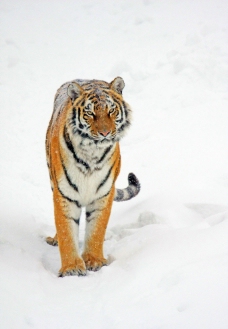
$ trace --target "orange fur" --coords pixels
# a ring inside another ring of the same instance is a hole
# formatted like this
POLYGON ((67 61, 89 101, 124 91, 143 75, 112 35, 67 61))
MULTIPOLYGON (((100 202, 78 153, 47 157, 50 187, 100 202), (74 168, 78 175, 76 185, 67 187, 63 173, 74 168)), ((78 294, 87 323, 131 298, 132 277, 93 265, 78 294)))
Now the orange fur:
POLYGON ((54 109, 50 123, 48 127, 46 138, 46 147, 47 159, 52 187, 56 230, 57 232, 54 238, 47 237, 46 241, 50 244, 59 246, 62 265, 59 272, 60 276, 71 275, 86 275, 86 269, 95 271, 107 263, 103 253, 103 245, 106 229, 110 215, 113 201, 116 193, 115 182, 120 171, 121 158, 118 140, 122 137, 130 123, 130 107, 122 98, 122 90, 125 84, 121 78, 116 78, 109 84, 103 81, 93 80, 88 81, 76 80, 71 83, 66 83, 58 90, 55 98, 54 109), (86 206, 86 231, 84 251, 80 257, 78 242, 78 226, 82 206, 86 206))

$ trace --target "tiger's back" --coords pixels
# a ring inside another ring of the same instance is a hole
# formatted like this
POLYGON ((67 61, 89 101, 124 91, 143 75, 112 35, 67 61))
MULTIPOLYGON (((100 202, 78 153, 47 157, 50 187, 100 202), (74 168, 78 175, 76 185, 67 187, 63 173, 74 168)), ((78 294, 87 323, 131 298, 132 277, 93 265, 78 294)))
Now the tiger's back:
POLYGON ((120 160, 119 140, 123 137, 131 123, 131 110, 128 104, 122 99, 123 80, 118 77, 110 83, 98 80, 73 80, 62 85, 58 90, 55 97, 53 114, 47 131, 46 142, 46 148, 47 160, 53 193, 55 220, 57 233, 54 238, 47 238, 48 243, 59 246, 62 263, 59 276, 72 275, 85 275, 86 269, 97 270, 106 263, 103 254, 103 244, 105 232, 111 210, 113 200, 120 201, 129 199, 139 193, 140 185, 133 173, 129 175, 129 186, 123 190, 115 189, 115 182, 120 170, 121 158, 120 160), (86 207, 86 229, 84 251, 81 258, 79 254, 78 241, 78 227, 82 207, 86 207))

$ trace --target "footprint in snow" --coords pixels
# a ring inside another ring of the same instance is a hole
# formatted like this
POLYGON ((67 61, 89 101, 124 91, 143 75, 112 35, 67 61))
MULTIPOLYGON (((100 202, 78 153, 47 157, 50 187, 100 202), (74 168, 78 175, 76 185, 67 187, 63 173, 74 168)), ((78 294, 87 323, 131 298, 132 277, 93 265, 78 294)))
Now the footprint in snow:
POLYGON ((138 219, 136 222, 124 225, 118 225, 107 231, 106 236, 106 240, 112 240, 110 239, 120 240, 126 237, 127 236, 134 234, 137 230, 147 225, 155 224, 159 224, 162 222, 161 218, 152 212, 147 211, 140 214, 138 219))

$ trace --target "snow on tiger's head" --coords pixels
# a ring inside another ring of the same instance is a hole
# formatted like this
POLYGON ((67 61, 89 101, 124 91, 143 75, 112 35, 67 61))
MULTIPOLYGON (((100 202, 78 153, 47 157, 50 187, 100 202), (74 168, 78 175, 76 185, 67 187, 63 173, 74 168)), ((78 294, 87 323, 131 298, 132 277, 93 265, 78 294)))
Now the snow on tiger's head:
POLYGON ((69 124, 72 129, 74 134, 78 134, 95 142, 108 143, 118 141, 124 136, 131 123, 131 110, 129 105, 124 100, 122 96, 122 91, 125 85, 123 79, 119 77, 117 77, 110 83, 98 80, 75 80, 75 82, 70 83, 67 89, 67 93, 71 100, 72 106, 70 110, 69 124))

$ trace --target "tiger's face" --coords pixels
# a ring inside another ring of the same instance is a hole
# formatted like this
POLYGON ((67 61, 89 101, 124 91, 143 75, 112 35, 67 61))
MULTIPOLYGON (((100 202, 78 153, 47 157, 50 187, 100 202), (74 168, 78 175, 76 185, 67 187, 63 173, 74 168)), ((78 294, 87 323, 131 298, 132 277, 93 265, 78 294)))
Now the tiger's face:
POLYGON ((72 83, 68 88, 68 95, 71 97, 72 105, 70 116, 70 125, 72 128, 74 134, 78 134, 95 142, 96 143, 118 142, 124 135, 131 122, 131 110, 128 104, 123 100, 122 91, 124 84, 122 78, 117 78, 112 82, 110 83, 109 88, 94 83, 93 87, 88 90, 85 89, 77 83, 72 83))

